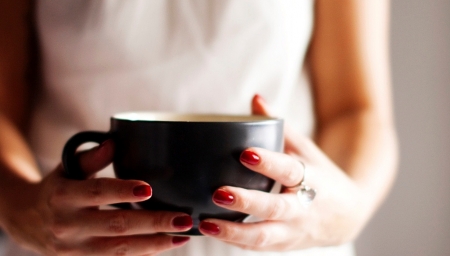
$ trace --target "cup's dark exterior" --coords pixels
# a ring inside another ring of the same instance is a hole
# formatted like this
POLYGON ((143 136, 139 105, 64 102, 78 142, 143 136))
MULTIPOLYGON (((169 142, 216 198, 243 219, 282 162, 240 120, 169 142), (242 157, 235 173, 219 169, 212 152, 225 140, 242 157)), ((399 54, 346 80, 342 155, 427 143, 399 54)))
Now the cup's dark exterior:
POLYGON ((191 215, 194 221, 194 227, 185 235, 199 235, 198 225, 201 220, 207 218, 216 218, 237 221, 243 220, 247 215, 237 212, 230 211, 215 205, 212 200, 213 192, 220 187, 226 185, 269 192, 273 185, 274 181, 264 176, 249 170, 240 163, 239 156, 244 149, 250 147, 260 147, 274 151, 281 152, 283 147, 283 121, 279 119, 247 122, 182 122, 160 121, 136 121, 111 118, 111 129, 108 134, 115 142, 115 151, 113 166, 117 177, 123 179, 134 179, 146 181, 152 186, 153 194, 149 200, 139 203, 142 208, 149 210, 163 210, 184 212, 191 215))

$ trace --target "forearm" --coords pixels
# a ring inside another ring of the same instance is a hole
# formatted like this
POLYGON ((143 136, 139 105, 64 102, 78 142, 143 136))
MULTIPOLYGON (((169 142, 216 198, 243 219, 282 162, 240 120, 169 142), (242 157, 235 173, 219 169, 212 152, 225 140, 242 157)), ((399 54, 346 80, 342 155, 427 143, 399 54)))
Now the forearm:
POLYGON ((321 0, 316 2, 316 26, 309 54, 312 81, 314 86, 316 110, 318 123, 317 144, 354 182, 360 189, 371 212, 376 208, 386 195, 394 179, 397 165, 397 143, 392 114, 390 65, 389 60, 389 0, 367 1, 350 0, 340 1, 331 1, 321 0))
POLYGON ((398 156, 397 139, 393 123, 389 120, 384 120, 376 115, 374 111, 366 110, 347 112, 347 113, 330 120, 328 123, 320 125, 317 135, 317 143, 322 149, 348 176, 360 189, 365 199, 367 214, 369 217, 382 201, 388 192, 394 180, 397 167, 398 156))
POLYGON ((9 120, 0 114, 0 198, 0 225, 3 225, 5 215, 12 202, 23 203, 23 201, 27 200, 31 189, 41 180, 41 176, 39 172, 33 156, 25 140, 21 134, 9 120))
POLYGON ((0 163, 2 167, 0 171, 4 174, 8 174, 14 176, 29 182, 40 182, 41 176, 39 172, 33 155, 24 137, 12 123, 0 113, 0 163))
POLYGON ((32 10, 32 2, 28 0, 20 0, 16 1, 0 1, 0 31, 2 36, 0 38, 0 217, 2 222, 6 208, 10 207, 12 203, 18 202, 25 199, 24 194, 29 193, 30 185, 37 183, 41 179, 38 169, 31 152, 23 136, 25 132, 30 108, 30 86, 26 81, 28 66, 30 62, 29 51, 31 28, 29 21, 32 10))

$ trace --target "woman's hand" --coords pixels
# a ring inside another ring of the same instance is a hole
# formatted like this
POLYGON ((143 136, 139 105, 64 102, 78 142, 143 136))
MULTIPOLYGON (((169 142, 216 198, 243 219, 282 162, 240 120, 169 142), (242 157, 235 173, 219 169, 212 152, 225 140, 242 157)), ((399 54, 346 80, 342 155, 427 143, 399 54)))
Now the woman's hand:
MULTIPOLYGON (((184 245, 190 238, 157 234, 161 232, 181 232, 189 230, 192 226, 192 218, 184 213, 155 212, 140 210, 100 210, 98 206, 118 203, 143 201, 150 198, 152 191, 150 186, 142 181, 105 178, 93 178, 85 180, 71 180, 64 177, 63 168, 59 167, 39 183, 28 188, 23 188, 18 197, 12 198, 3 224, 5 229, 18 243, 27 248, 46 255, 149 255, 184 245)), ((113 141, 107 141, 100 146, 80 154, 80 165, 88 178, 111 162, 113 154, 113 141)))
MULTIPOLYGON (((336 245, 349 241, 354 238, 365 222, 365 211, 361 209, 362 196, 358 188, 352 180, 330 160, 325 155, 313 142, 305 138, 295 138, 288 130, 285 135, 285 153, 278 153, 259 148, 248 148, 241 155, 240 159, 243 165, 254 171, 269 177, 280 183, 285 187, 279 195, 227 186, 219 188, 213 196, 213 201, 218 205, 228 209, 253 215, 263 220, 255 223, 236 223, 222 220, 212 219, 204 220, 200 225, 200 229, 203 234, 214 237, 227 243, 246 249, 266 251, 282 251, 320 246, 336 245), (309 207, 305 207, 299 200, 296 194, 298 188, 286 188, 297 185, 303 178, 305 165, 307 170, 306 184, 317 191, 317 195, 309 207)), ((257 96, 252 103, 254 113, 268 115, 267 108, 261 98, 257 96)))

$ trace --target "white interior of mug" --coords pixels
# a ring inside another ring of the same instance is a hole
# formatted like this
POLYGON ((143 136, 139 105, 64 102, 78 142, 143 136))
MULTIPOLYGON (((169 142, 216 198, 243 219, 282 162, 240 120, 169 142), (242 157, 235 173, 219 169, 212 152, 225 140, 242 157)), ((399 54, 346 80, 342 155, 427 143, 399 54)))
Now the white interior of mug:
POLYGON ((273 118, 265 116, 251 115, 234 115, 212 114, 185 114, 175 113, 153 112, 126 112, 122 113, 114 114, 113 118, 118 120, 139 121, 155 121, 178 122, 252 122, 274 120, 278 120, 277 118, 273 118))

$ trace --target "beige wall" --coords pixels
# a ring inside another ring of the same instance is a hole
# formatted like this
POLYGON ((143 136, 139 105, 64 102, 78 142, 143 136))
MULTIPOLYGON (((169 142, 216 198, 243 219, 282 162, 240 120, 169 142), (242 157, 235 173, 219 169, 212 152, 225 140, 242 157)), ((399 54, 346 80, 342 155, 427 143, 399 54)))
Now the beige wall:
POLYGON ((450 0, 392 0, 392 41, 391 45, 393 70, 394 92, 397 125, 401 144, 401 166, 396 185, 389 198, 363 233, 357 243, 358 256, 387 256, 391 255, 408 256, 431 256, 450 255, 450 0))

